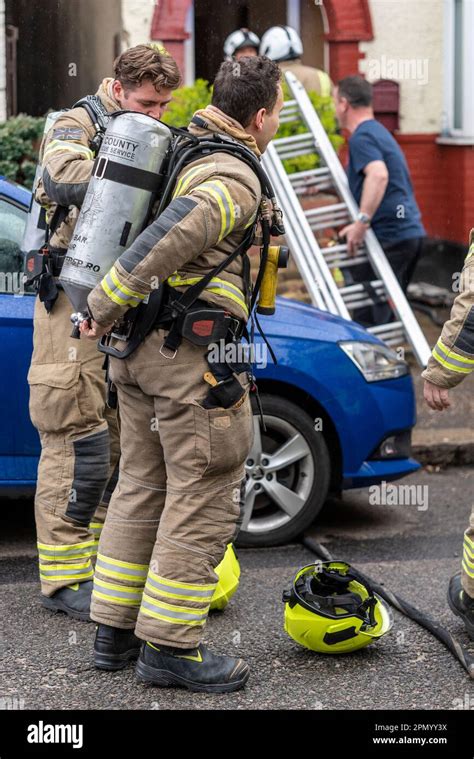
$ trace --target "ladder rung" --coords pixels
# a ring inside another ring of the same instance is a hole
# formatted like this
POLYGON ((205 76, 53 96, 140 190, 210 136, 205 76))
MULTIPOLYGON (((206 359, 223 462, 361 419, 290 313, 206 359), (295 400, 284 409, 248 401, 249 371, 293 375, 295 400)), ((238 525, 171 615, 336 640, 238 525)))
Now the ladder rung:
MULTIPOLYGON (((346 286, 340 289, 340 292, 347 307, 352 310, 357 308, 374 305, 374 301, 367 291, 362 283, 358 283, 352 285, 346 286)), ((375 280, 370 283, 374 289, 377 297, 382 301, 386 301, 386 295, 383 282, 380 280, 375 280)))
POLYGON ((317 148, 316 147, 315 141, 311 133, 304 133, 284 138, 280 138, 273 141, 275 147, 281 160, 289 158, 297 157, 311 153, 316 153, 317 148))
POLYGON ((334 187, 329 169, 327 167, 323 167, 295 173, 289 175, 290 181, 297 195, 302 194, 307 191, 316 189, 318 191, 326 189, 332 189, 334 187))
POLYGON ((280 124, 283 123, 291 123, 300 121, 300 117, 297 110, 293 111, 289 110, 280 114, 279 120, 280 124))
POLYGON ((403 325, 401 321, 395 321, 384 324, 378 325, 368 328, 369 332, 380 337, 386 334, 393 332, 398 332, 404 333, 403 325))
MULTIPOLYGON (((355 283, 344 288, 344 291, 348 294, 356 293, 362 291, 366 292, 365 287, 363 283, 355 283)), ((378 291, 381 289, 383 290, 384 286, 383 282, 380 280, 372 280, 370 283, 375 290, 378 291)))
POLYGON ((280 123, 288 123, 288 122, 301 120, 298 104, 297 104, 296 100, 290 100, 286 101, 280 113, 280 123))
POLYGON ((369 327, 367 331, 381 339, 389 346, 393 345, 398 346, 406 342, 406 336, 405 331, 401 322, 393 322, 383 325, 379 325, 376 327, 369 327))
POLYGON ((305 211, 305 215, 313 231, 326 228, 330 226, 341 226, 350 221, 350 216, 347 207, 344 203, 327 205, 305 211))
POLYGON ((333 267, 344 268, 348 268, 370 262, 367 256, 363 255, 351 257, 335 253, 331 255, 332 254, 324 254, 324 251, 322 251, 328 266, 333 267))
POLYGON ((359 252, 354 256, 349 256, 347 252, 347 244, 336 244, 334 245, 325 247, 321 249, 326 261, 329 266, 338 266, 341 268, 355 266, 360 264, 369 262, 368 256, 364 253, 359 252))

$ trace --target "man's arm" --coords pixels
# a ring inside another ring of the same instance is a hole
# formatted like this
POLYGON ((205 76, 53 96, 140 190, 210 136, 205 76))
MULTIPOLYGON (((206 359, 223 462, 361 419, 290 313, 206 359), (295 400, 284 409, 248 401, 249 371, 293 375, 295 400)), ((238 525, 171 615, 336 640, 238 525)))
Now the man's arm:
POLYGON ((444 325, 441 335, 434 348, 426 369, 421 375, 425 379, 424 392, 424 397, 429 406, 435 410, 442 410, 450 405, 448 389, 456 386, 469 374, 474 370, 474 230, 471 230, 469 254, 466 258, 460 281, 461 290, 454 301, 450 318, 444 325))
POLYGON ((78 207, 82 205, 92 171, 94 155, 89 146, 90 135, 81 120, 73 109, 58 118, 46 137, 42 148, 42 191, 40 188, 38 200, 43 203, 45 198, 40 195, 43 190, 49 200, 54 203, 65 206, 73 205, 78 207))
MULTIPOLYGON (((383 160, 374 160, 367 164, 363 170, 365 176, 360 203, 360 211, 372 218, 376 212, 382 200, 385 193, 389 178, 387 166, 383 160)), ((341 230, 340 236, 345 236, 347 240, 348 250, 349 255, 353 256, 356 254, 357 248, 363 241, 368 225, 361 221, 356 221, 345 227, 341 230)))
POLYGON ((227 236, 238 226, 244 227, 249 218, 254 214, 259 201, 251 190, 240 182, 227 177, 210 178, 183 196, 174 199, 160 216, 141 233, 128 250, 124 252, 109 272, 90 294, 88 300, 89 309, 96 324, 105 327, 123 315, 129 308, 138 306, 154 287, 176 271, 227 236))

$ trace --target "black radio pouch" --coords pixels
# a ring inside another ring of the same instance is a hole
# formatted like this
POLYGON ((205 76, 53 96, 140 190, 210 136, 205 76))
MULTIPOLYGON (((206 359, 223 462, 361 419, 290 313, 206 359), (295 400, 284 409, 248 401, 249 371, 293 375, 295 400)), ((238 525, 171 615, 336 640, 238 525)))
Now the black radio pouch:
POLYGON ((235 376, 232 376, 227 379, 222 381, 217 385, 209 388, 206 398, 202 402, 202 406, 207 409, 212 408, 221 407, 226 409, 237 404, 239 400, 243 397, 245 390, 235 376))
POLYGON ((231 322, 231 318, 229 314, 222 309, 210 308, 198 308, 200 309, 186 311, 178 316, 176 323, 177 330, 181 336, 198 346, 205 346, 226 338, 231 322))
POLYGON ((213 408, 217 407, 228 408, 235 406, 245 393, 245 389, 243 388, 236 375, 246 371, 250 380, 252 378, 251 365, 246 362, 239 362, 230 360, 226 360, 226 347, 230 345, 237 351, 241 349, 240 341, 234 341, 231 343, 226 343, 222 340, 219 347, 223 360, 216 361, 212 359, 211 352, 208 352, 206 359, 210 369, 210 374, 213 378, 216 384, 209 387, 206 397, 202 403, 204 408, 213 408))

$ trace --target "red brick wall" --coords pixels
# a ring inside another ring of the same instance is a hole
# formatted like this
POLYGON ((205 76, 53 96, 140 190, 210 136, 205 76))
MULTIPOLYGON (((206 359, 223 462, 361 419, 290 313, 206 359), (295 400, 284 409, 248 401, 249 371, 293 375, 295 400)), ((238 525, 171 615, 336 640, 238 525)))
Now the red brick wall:
POLYGON ((185 31, 185 23, 187 13, 192 4, 192 0, 160 0, 155 5, 150 34, 152 40, 158 40, 163 42, 169 52, 175 59, 182 73, 184 74, 184 41, 190 36, 185 31))
POLYGON ((427 233, 431 236, 439 237, 466 244, 469 229, 474 226, 474 194, 472 190, 472 178, 474 174, 474 151, 472 146, 442 145, 436 143, 437 134, 403 134, 395 136, 407 159, 413 183, 416 198, 420 208, 427 233))
POLYGON ((373 33, 368 0, 325 0, 324 7, 326 12, 329 31, 324 37, 329 44, 329 72, 334 83, 347 75, 359 73, 359 59, 365 56, 359 50, 359 42, 373 39, 373 33))

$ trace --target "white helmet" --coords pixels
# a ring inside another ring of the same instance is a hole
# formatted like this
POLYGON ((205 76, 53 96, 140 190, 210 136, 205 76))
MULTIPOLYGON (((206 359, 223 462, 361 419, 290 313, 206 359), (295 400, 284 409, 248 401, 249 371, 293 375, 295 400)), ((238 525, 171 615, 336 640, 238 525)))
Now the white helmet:
POLYGON ((295 30, 291 26, 273 26, 265 32, 262 38, 260 48, 260 55, 265 56, 276 62, 295 59, 301 57, 303 53, 303 47, 301 39, 295 30))
POLYGON ((260 38, 254 33, 245 28, 240 29, 235 31, 226 38, 224 45, 224 53, 228 61, 231 60, 237 51, 245 47, 254 47, 258 53, 260 42, 260 38))

